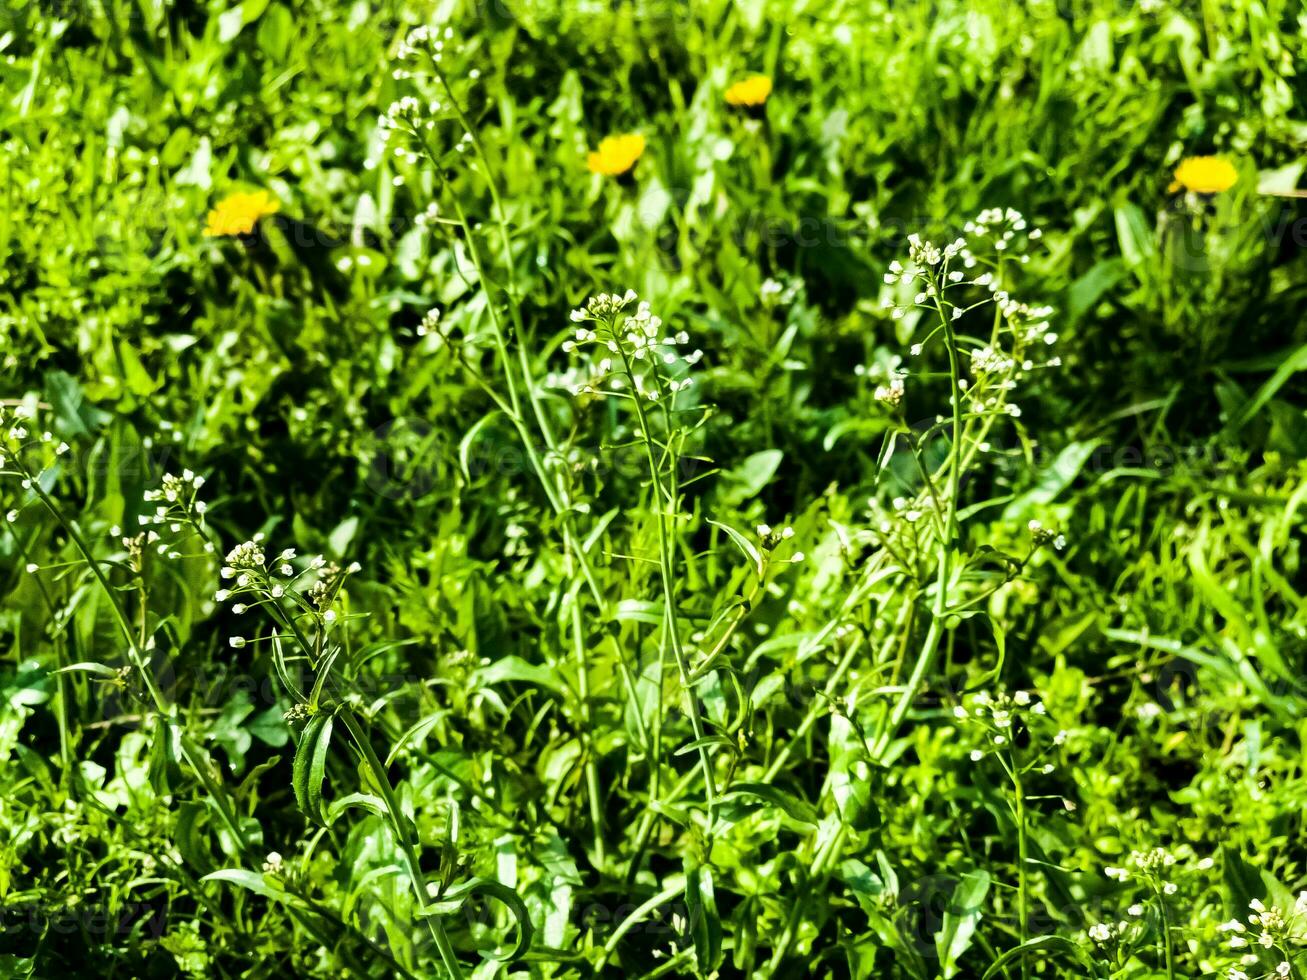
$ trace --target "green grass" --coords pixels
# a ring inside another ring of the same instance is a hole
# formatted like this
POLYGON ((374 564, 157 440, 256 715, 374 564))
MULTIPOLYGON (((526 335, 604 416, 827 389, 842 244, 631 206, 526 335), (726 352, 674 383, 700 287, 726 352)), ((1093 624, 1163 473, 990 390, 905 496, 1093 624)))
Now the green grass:
POLYGON ((1307 613, 1300 570, 1307 469, 1304 205, 1307 14, 1288 0, 1205 2, 571 2, 0 0, 0 443, 0 576, 0 977, 640 977, 1165 978, 1307 976, 1307 778, 1303 771, 1307 613), (250 236, 205 237, 206 214, 231 192, 258 188, 281 204, 250 236), (1219 195, 1171 192, 1173 168, 1198 154, 1229 158, 1240 178, 1219 195), (589 174, 586 154, 620 131, 644 135, 646 151, 621 179, 589 174), (728 107, 727 85, 757 71, 775 81, 765 107, 728 107), (648 335, 622 311, 589 299, 633 290, 662 323, 648 335), (378 120, 408 95, 419 108, 385 140, 378 120), (908 235, 944 246, 964 234, 969 253, 925 256, 908 235), (416 27, 450 32, 435 62, 416 27), (981 271, 1027 310, 994 303, 981 271), (989 235, 965 227, 993 207, 989 235))

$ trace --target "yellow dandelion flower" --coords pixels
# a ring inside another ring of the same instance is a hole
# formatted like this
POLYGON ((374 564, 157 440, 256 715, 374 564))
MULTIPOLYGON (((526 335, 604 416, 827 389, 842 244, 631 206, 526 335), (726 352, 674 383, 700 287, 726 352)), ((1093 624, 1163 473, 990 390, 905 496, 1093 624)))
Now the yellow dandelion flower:
POLYGON ((1224 157, 1210 156, 1184 158, 1174 172, 1174 180, 1168 190, 1173 193, 1181 189, 1202 194, 1215 194, 1227 190, 1237 182, 1238 175, 1234 165, 1224 157))
POLYGON ((280 203, 268 191, 234 192, 218 202, 208 215, 204 235, 208 237, 245 235, 251 233, 260 218, 277 213, 280 209, 280 203))
POLYGON ((765 103, 772 90, 773 84, 770 77, 760 74, 754 74, 734 83, 728 87, 725 93, 725 100, 730 106, 745 107, 757 107, 765 103))
POLYGON ((629 133, 610 136, 601 141, 597 150, 589 153, 587 159, 588 168, 593 173, 609 176, 618 176, 630 171, 644 152, 646 145, 646 138, 640 134, 629 133))

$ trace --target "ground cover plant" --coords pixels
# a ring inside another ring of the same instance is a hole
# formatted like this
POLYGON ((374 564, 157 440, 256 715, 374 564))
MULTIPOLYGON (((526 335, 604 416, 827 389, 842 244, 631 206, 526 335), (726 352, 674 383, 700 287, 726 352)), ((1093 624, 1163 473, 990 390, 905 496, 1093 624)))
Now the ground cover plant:
POLYGON ((1303 764, 1307 616, 1300 568, 1307 483, 1307 214, 1304 209, 1307 12, 1291 0, 983 1, 176 0, 0 1, 0 332, 0 575, 0 977, 488 977, 1307 978, 1307 784, 1303 764))

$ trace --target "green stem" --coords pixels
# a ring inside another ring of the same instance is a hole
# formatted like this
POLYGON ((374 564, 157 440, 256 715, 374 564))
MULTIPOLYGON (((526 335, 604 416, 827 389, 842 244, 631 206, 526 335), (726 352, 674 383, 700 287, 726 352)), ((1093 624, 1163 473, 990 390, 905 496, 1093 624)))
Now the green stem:
POLYGON ((572 592, 572 622, 574 649, 578 675, 579 698, 582 717, 582 741, 586 758, 585 769, 593 834, 596 867, 602 869, 606 863, 602 811, 602 804, 594 742, 587 662, 585 652, 582 620, 578 595, 572 592))
MULTIPOLYGON (((1028 852, 1024 789, 1017 760, 1014 753, 1011 757, 1011 773, 1015 796, 1014 808, 1018 842, 1018 919, 1020 944, 1024 945, 1028 941, 1029 907, 1028 880, 1027 874, 1028 852)), ((1028 960, 1024 955, 1021 959, 1021 975, 1024 980, 1028 975, 1028 960)))
POLYGON ((962 468, 962 405, 960 357, 950 318, 944 311, 939 295, 938 279, 932 279, 936 307, 944 330, 950 369, 950 386, 952 413, 952 443, 950 447, 949 482, 946 505, 945 536, 940 538, 938 553, 938 574, 931 621, 921 652, 907 684, 891 712, 888 722, 875 747, 876 755, 881 757, 901 725, 934 665, 944 630, 948 588, 951 576, 954 544, 958 536, 957 512, 962 468))
MULTIPOLYGON (((458 223, 468 244, 469 255, 486 295, 494 343, 508 390, 510 411, 506 413, 514 427, 536 477, 560 523, 566 552, 579 570, 605 621, 610 621, 610 607, 599 585, 590 561, 574 525, 575 516, 547 471, 526 426, 518 381, 509 353, 503 324, 491 294, 487 266, 461 201, 441 176, 453 204, 458 223)), ((525 335, 518 303, 512 289, 505 284, 504 291, 517 334, 518 369, 522 372, 521 387, 525 388, 534 418, 549 452, 557 453, 558 449, 552 427, 540 401, 525 346, 525 335)), ((506 216, 488 160, 480 141, 443 75, 436 66, 436 72, 465 130, 472 138, 473 144, 484 166, 505 253, 509 283, 513 281, 514 265, 506 216)), ((647 747, 648 740, 639 706, 634 678, 626 661, 618 651, 618 660, 638 734, 647 747)), ((420 142, 439 175, 443 173, 433 148, 424 136, 419 136, 420 142)), ((587 692, 582 710, 583 717, 588 719, 592 713, 587 692)), ((588 670, 581 647, 581 673, 583 677, 588 670)), ((588 776, 588 784, 597 785, 597 774, 592 781, 588 776)), ((592 814, 599 801, 591 799, 592 814)))
POLYGON ((640 905, 618 925, 605 943, 595 967, 596 976, 602 972, 605 964, 615 951, 623 936, 642 921, 651 912, 683 892, 685 887, 684 879, 678 876, 673 883, 640 905))
MULTIPOLYGON (((426 893, 425 882, 417 850, 406 830, 406 822, 386 772, 375 752, 367 735, 362 729, 351 709, 345 705, 338 713, 364 760, 372 771, 409 870, 409 876, 420 907, 429 904, 430 896, 426 893)), ((425 920, 436 944, 446 971, 452 980, 462 980, 462 970, 442 923, 436 915, 425 915, 425 920)))
POLYGON ((1159 913, 1161 921, 1162 943, 1168 980, 1175 980, 1175 972, 1173 946, 1168 910, 1165 896, 1160 889, 1153 887, 1158 900, 1159 913))
MULTIPOLYGON (((663 589, 664 609, 667 636, 688 702, 691 725, 696 741, 703 741, 704 732, 697 695, 691 682, 690 671, 680 640, 674 587, 675 573, 668 523, 675 515, 676 502, 664 486, 653 447, 654 443, 647 416, 638 394, 633 366, 623 346, 622 357, 628 379, 631 385, 630 398, 635 409, 648 459, 655 500, 659 549, 659 563, 663 589)), ((707 798, 710 832, 715 813, 717 794, 710 756, 702 743, 698 749, 707 798)))

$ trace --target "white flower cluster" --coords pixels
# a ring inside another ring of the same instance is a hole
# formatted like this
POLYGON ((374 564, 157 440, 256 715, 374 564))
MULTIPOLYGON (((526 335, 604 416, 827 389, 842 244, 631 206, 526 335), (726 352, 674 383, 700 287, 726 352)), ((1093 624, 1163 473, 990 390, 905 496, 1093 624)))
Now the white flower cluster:
MULTIPOLYGON (((780 528, 774 528, 764 523, 756 526, 756 532, 763 551, 769 554, 783 542, 792 539, 795 533, 793 528, 787 525, 780 528)), ((796 551, 786 560, 792 563, 800 563, 804 561, 806 556, 802 551, 796 551)))
MULTIPOLYGON (((70 451, 68 444, 57 440, 51 431, 43 431, 35 436, 29 431, 35 412, 24 404, 8 412, 0 406, 0 474, 20 477, 21 489, 32 490, 35 479, 59 458, 70 451)), ((5 515, 8 523, 15 523, 20 511, 12 508, 5 515)))
MULTIPOLYGON (((430 130, 434 128, 434 119, 429 117, 421 102, 415 96, 407 95, 391 103, 384 114, 378 118, 378 129, 383 142, 390 142, 392 133, 397 132, 413 134, 420 129, 430 130)), ((439 112, 439 103, 431 103, 429 109, 431 113, 439 112)))
MULTIPOLYGON (((269 562, 264 546, 264 535, 259 533, 249 540, 235 546, 227 555, 220 574, 223 579, 232 581, 231 587, 218 590, 213 597, 219 603, 235 599, 249 599, 233 603, 230 610, 240 616, 252 606, 289 598, 294 605, 289 614, 293 617, 309 612, 323 625, 334 622, 337 617, 332 604, 347 576, 358 572, 361 567, 356 561, 343 570, 319 556, 314 557, 298 572, 293 564, 297 557, 295 549, 284 549, 269 562), (306 576, 314 576, 311 583, 302 581, 306 576)), ((229 638, 230 646, 240 649, 249 642, 242 635, 229 638)))
POLYGON ((794 302, 798 297, 803 287, 802 280, 796 279, 788 279, 784 282, 774 278, 767 278, 760 286, 760 299, 764 307, 771 308, 788 305, 794 302))
POLYGON ((589 298, 584 306, 570 312, 570 320, 577 323, 611 318, 638 300, 637 293, 628 289, 623 295, 602 293, 589 298))
MULTIPOLYGON (((263 569, 266 563, 266 558, 262 548, 263 534, 257 534, 255 538, 238 545, 231 550, 226 557, 227 566, 222 573, 224 578, 231 578, 237 569, 263 569)), ((293 550, 286 550, 280 557, 285 560, 294 556, 293 550)))
MULTIPOLYGON (((1192 852, 1185 844, 1176 853, 1158 846, 1145 851, 1133 850, 1124 867, 1104 867, 1104 874, 1109 878, 1123 883, 1133 879, 1140 881, 1162 895, 1169 896, 1177 894, 1178 886, 1171 880, 1174 876, 1172 870, 1180 860, 1192 858, 1192 852)), ((1191 870, 1206 871, 1214 866, 1213 858, 1206 857, 1193 864, 1191 870)))
MULTIPOLYGON (((1256 898, 1250 900, 1246 923, 1237 917, 1218 926, 1218 930, 1228 935, 1230 949, 1244 951, 1240 962, 1244 966, 1251 966, 1261 962, 1259 955, 1251 951, 1258 946, 1265 950, 1275 949, 1287 957, 1289 948, 1307 942, 1307 891, 1298 894, 1292 910, 1287 912, 1274 905, 1268 905, 1256 898)), ((1289 960, 1285 959, 1278 963, 1272 973, 1265 976, 1289 977, 1292 972, 1289 960)), ((1231 968, 1227 975, 1230 980, 1249 980, 1248 974, 1238 968, 1231 968)))
POLYGON ((1044 547, 1050 545, 1056 550, 1060 551, 1065 549, 1067 542, 1065 535, 1044 526, 1040 521, 1033 519, 1027 523, 1027 528, 1036 547, 1044 547))
POLYGON ((905 391, 905 375, 894 375, 889 379, 887 384, 877 386, 873 394, 876 401, 896 408, 902 401, 905 391))
MULTIPOLYGON (((198 492, 205 484, 205 478, 186 468, 179 476, 169 473, 163 475, 160 488, 144 492, 143 498, 146 503, 153 503, 157 505, 153 513, 139 515, 138 520, 141 527, 165 528, 174 535, 188 527, 202 532, 203 519, 207 509, 207 503, 198 497, 198 492)), ((168 552, 168 545, 162 544, 158 548, 161 554, 168 552)), ((213 545, 206 542, 205 547, 206 552, 213 552, 213 545)), ((159 535, 151 530, 150 541, 154 541, 159 535)))
POLYGON ((887 508, 878 497, 869 497, 867 502, 869 529, 872 535, 871 540, 882 545, 888 545, 887 538, 897 532, 905 537, 904 543, 910 546, 915 542, 916 534, 914 527, 928 512, 922 509, 924 505, 923 499, 919 497, 910 499, 903 496, 894 496, 887 508))
MULTIPOLYGON (((988 209, 964 226, 968 237, 960 237, 942 246, 916 235, 909 235, 909 263, 892 262, 883 280, 889 286, 911 285, 915 291, 909 304, 900 304, 893 294, 883 301, 895 319, 901 319, 914 307, 939 313, 951 322, 961 319, 965 314, 989 303, 997 305, 1005 323, 1003 333, 1010 342, 1010 350, 999 347, 996 340, 970 351, 971 371, 979 379, 989 379, 991 389, 1005 391, 1015 386, 1015 377, 1038 368, 1060 366, 1059 357, 1040 361, 1026 355, 1025 349, 1038 342, 1048 346, 1056 342, 1057 335, 1049 331, 1052 307, 1028 305, 1015 299, 1000 283, 1001 254, 981 258, 977 253, 1003 253, 1023 233, 1027 242, 1040 239, 1039 229, 1027 229, 1026 219, 1016 210, 988 209), (982 264, 992 268, 973 272, 982 264), (986 291, 976 296, 976 287, 986 291)), ((913 344, 912 355, 921 354, 924 344, 913 344)), ((980 408, 993 408, 994 404, 981 402, 980 408)), ((1022 253, 1017 261, 1025 262, 1029 257, 1022 253)))
POLYGON ((439 221, 440 213, 439 203, 433 201, 420 213, 415 217, 415 223, 418 227, 425 228, 429 228, 434 225, 439 221))
MULTIPOLYGON (((453 39, 454 35, 452 28, 446 27, 441 33, 428 26, 422 25, 410 31, 397 50, 397 58, 402 61, 410 61, 424 55, 431 57, 438 64, 443 56, 445 42, 453 39)), ((396 79, 409 77, 409 73, 400 68, 393 73, 396 79)))
POLYGON ((685 371, 702 360, 702 349, 683 354, 677 349, 689 343, 689 335, 684 330, 672 334, 663 330, 662 320, 653 314, 648 303, 640 300, 632 290, 621 294, 602 294, 589 298, 585 305, 571 312, 570 320, 578 325, 572 338, 561 344, 563 352, 572 353, 587 347, 596 348, 600 354, 591 375, 567 387, 573 395, 602 393, 624 395, 658 401, 690 387, 694 379, 685 371))
POLYGON ((1112 923, 1100 922, 1090 927, 1087 931, 1088 937, 1101 946, 1105 946, 1120 938, 1129 928, 1130 924, 1124 920, 1113 925, 1112 923))
MULTIPOLYGON (((1115 923, 1109 922, 1100 922, 1087 929, 1087 937, 1099 946, 1126 945, 1136 941, 1145 933, 1139 921, 1119 920, 1115 923)), ((1135 920, 1140 920, 1145 915, 1145 906, 1139 903, 1134 903, 1127 909, 1127 914, 1135 920)))
POLYGON ((973 349, 970 353, 971 370, 973 374, 978 375, 987 373, 998 374, 1005 374, 1015 366, 1012 358, 988 345, 973 349))
POLYGON ((421 337, 438 332, 439 325, 441 317, 441 311, 437 308, 431 308, 424 316, 416 331, 417 335, 421 337))
MULTIPOLYGON (((996 237, 995 247, 1000 251, 1004 250, 1017 234, 1027 230, 1027 223, 1023 215, 1014 209, 989 208, 980 212, 974 220, 966 223, 964 230, 967 234, 979 237, 996 237)), ((1039 228, 1029 229, 1028 238, 1036 241, 1043 235, 1039 228)))
MULTIPOLYGON (((1045 704, 1037 695, 1025 690, 1018 690, 1009 695, 1003 691, 993 695, 982 691, 971 696, 966 703, 955 706, 953 713, 957 720, 980 725, 995 747, 1001 748, 1010 744, 1012 727, 1015 720, 1025 714, 1040 716, 1046 715, 1047 711, 1045 704)), ((978 749, 971 752, 971 761, 980 761, 986 753, 978 749)))

